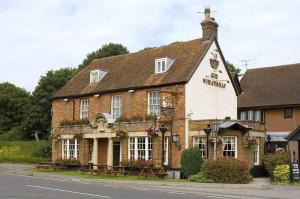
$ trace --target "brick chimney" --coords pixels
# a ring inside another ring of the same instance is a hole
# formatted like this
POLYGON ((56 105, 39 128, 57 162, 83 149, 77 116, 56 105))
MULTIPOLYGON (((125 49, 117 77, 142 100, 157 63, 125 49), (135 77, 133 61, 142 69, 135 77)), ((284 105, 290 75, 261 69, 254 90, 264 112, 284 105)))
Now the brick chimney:
POLYGON ((218 38, 218 25, 213 17, 210 17, 210 12, 211 12, 209 7, 206 7, 204 11, 205 17, 205 18, 201 23, 203 34, 203 36, 202 36, 204 40, 208 40, 212 38, 213 37, 218 38))

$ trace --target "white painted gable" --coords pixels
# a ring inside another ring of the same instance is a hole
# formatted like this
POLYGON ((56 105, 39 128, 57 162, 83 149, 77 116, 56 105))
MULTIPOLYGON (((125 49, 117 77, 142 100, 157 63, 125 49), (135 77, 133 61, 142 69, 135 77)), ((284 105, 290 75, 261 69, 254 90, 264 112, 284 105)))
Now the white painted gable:
POLYGON ((228 116, 232 119, 237 119, 237 98, 236 93, 234 87, 231 82, 229 75, 226 70, 215 42, 213 42, 196 70, 185 87, 185 106, 186 116, 193 120, 212 119, 223 119, 228 116), (210 63, 210 59, 214 59, 219 62, 218 69, 213 69, 210 63), (211 74, 217 74, 217 77, 213 75, 211 74), (214 78, 210 76, 214 76, 214 78))

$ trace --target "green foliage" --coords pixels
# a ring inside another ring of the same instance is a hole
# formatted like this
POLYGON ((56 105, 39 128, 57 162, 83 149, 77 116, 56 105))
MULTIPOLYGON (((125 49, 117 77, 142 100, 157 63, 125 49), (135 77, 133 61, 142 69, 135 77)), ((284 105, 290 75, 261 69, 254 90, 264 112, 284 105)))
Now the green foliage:
POLYGON ((32 154, 33 157, 37 157, 51 159, 52 150, 51 147, 51 143, 49 142, 42 142, 41 145, 40 143, 36 149, 32 154))
POLYGON ((200 149, 196 148, 190 148, 183 151, 181 157, 181 170, 183 173, 184 177, 188 177, 191 175, 197 174, 200 171, 202 163, 203 163, 202 155, 201 154, 200 149))
POLYGON ((200 172, 194 175, 190 175, 188 178, 189 181, 204 183, 213 183, 214 181, 203 176, 202 172, 200 172))
POLYGON ((8 149, 6 153, 1 155, 0 156, 0 162, 24 163, 37 163, 42 161, 46 161, 50 158, 46 157, 40 156, 39 157, 38 152, 44 146, 46 146, 50 143, 47 141, 38 141, 40 142, 32 141, 0 141, 0 150, 1 152, 4 148, 8 149))
POLYGON ((18 127, 13 127, 12 129, 7 132, 3 133, 5 134, 0 135, 0 140, 5 141, 6 141, 23 140, 26 136, 26 134, 22 128, 20 127, 22 126, 16 126, 18 127))
POLYGON ((81 69, 87 66, 92 60, 101 58, 108 57, 116 55, 124 54, 128 54, 129 52, 127 49, 127 48, 120 44, 110 43, 102 46, 102 47, 95 51, 91 53, 89 53, 83 61, 78 67, 81 69))
POLYGON ((290 163, 290 154, 288 152, 284 152, 282 153, 274 153, 266 155, 263 158, 263 163, 264 167, 268 173, 271 178, 274 178, 273 173, 276 167, 276 166, 281 165, 285 165, 290 163))
POLYGON ((6 82, 0 84, 0 132, 4 133, 10 130, 14 127, 19 126, 24 119, 25 115, 26 105, 28 103, 29 99, 29 93, 24 90, 24 89, 17 87, 10 83, 6 82))
POLYGON ((251 177, 249 173, 248 167, 246 163, 234 158, 216 158, 218 159, 214 160, 209 159, 204 162, 202 166, 202 171, 203 175, 205 178, 213 180, 214 182, 221 183, 245 184, 250 182, 251 181, 251 177))
POLYGON ((39 80, 38 84, 32 94, 28 108, 26 112, 26 117, 23 123, 23 128, 26 130, 28 139, 32 137, 30 136, 37 131, 42 135, 42 138, 46 138, 49 136, 51 125, 51 100, 54 93, 68 82, 76 73, 78 69, 70 68, 63 68, 55 71, 51 70, 47 72, 45 76, 41 76, 40 80, 39 80))
POLYGON ((226 64, 229 70, 229 72, 233 72, 237 74, 239 76, 243 75, 241 73, 241 69, 236 67, 231 63, 227 61, 226 64))
POLYGON ((274 173, 274 180, 277 181, 287 181, 289 178, 290 166, 288 165, 277 165, 274 170, 273 175, 274 173))

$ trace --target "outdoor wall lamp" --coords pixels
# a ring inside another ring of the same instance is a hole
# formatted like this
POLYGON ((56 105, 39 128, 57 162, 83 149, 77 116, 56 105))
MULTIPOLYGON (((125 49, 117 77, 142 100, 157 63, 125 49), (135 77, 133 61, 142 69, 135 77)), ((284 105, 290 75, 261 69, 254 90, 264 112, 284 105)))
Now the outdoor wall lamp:
POLYGON ((172 140, 174 144, 175 142, 175 146, 177 146, 180 151, 181 149, 181 145, 179 143, 179 134, 175 132, 173 133, 172 134, 172 140))

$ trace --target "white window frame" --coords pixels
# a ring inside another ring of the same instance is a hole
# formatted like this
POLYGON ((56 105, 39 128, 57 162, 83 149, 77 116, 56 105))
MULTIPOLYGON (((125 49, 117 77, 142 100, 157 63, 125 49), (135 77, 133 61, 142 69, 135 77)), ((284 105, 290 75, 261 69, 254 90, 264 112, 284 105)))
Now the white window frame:
POLYGON ((89 116, 89 99, 84 99, 80 101, 80 119, 87 119, 89 116))
POLYGON ((157 74, 166 72, 168 69, 168 58, 158 58, 160 59, 156 59, 155 62, 155 73, 157 74))
POLYGON ((79 139, 63 139, 62 142, 62 158, 64 159, 68 159, 72 158, 73 160, 73 158, 78 160, 80 156, 80 141, 79 139), (71 146, 70 140, 73 142, 74 140, 74 144, 71 145, 74 145, 74 149, 71 149, 70 144, 71 146))
POLYGON ((224 157, 233 157, 231 156, 226 156, 226 155, 224 156, 224 152, 227 151, 227 152, 234 151, 234 156, 235 154, 234 158, 237 158, 238 157, 237 144, 237 136, 223 136, 223 139, 224 141, 222 145, 222 156, 224 157), (226 144, 226 140, 228 139, 232 140, 233 137, 235 141, 233 142, 235 143, 230 142, 230 144, 234 144, 234 150, 224 150, 224 148, 226 144))
POLYGON ((148 92, 148 114, 151 115, 156 115, 158 118, 160 115, 160 92, 158 91, 150 91, 152 92, 148 92), (153 97, 155 95, 156 97, 158 93, 158 100, 153 97), (154 101, 159 101, 155 103, 154 102, 154 101))
POLYGON ((260 144, 258 143, 254 145, 254 165, 259 165, 260 163, 260 144))
POLYGON ((107 72, 102 70, 96 69, 98 70, 92 70, 90 73, 90 84, 94 84, 100 82, 103 77, 107 74, 107 72))
POLYGON ((150 137, 129 137, 128 140, 128 160, 151 160, 153 159, 152 146, 153 148, 152 138, 150 137), (141 142, 138 142, 143 139, 145 139, 145 142, 144 140, 143 144, 145 148, 143 149, 138 149, 138 145, 141 145, 141 142), (144 151, 144 158, 139 157, 139 152, 142 153, 140 152, 144 151))
POLYGON ((206 157, 206 137, 204 136, 198 136, 200 137, 196 136, 198 137, 193 137, 193 147, 195 147, 199 148, 199 149, 201 152, 202 157, 206 157), (202 145, 202 147, 199 146, 202 145))
POLYGON ((114 95, 112 96, 111 105, 111 114, 114 119, 116 119, 121 116, 122 112, 122 99, 121 95, 114 95))
POLYGON ((164 138, 164 165, 169 165, 169 138, 170 137, 166 136, 164 138))

